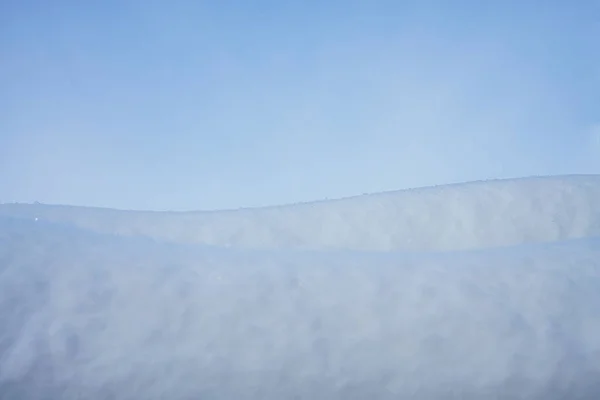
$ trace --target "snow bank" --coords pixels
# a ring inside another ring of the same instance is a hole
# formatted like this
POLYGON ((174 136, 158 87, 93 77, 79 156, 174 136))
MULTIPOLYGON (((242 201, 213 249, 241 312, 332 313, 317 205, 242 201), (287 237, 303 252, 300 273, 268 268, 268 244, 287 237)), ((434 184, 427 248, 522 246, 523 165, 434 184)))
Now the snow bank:
POLYGON ((0 205, 0 215, 39 217, 47 220, 68 222, 100 232, 125 235, 145 235, 162 240, 244 248, 269 249, 308 249, 319 250, 348 249, 372 251, 443 251, 488 248, 600 236, 600 176, 590 175, 490 181, 368 195, 345 199, 276 207, 213 212, 166 213, 130 212, 102 209, 37 205, 0 205))
POLYGON ((395 398, 436 399, 600 399, 600 242, 591 240, 516 249, 448 255, 408 256, 399 254, 255 252, 186 247, 96 235, 73 229, 4 219, 0 233, 0 398, 31 399, 289 399, 389 399, 395 398))
POLYGON ((350 199, 277 208, 209 213, 142 213, 68 207, 2 205, 0 221, 0 399, 116 399, 218 399, 424 399, 600 399, 600 238, 593 238, 599 226, 598 177, 565 177, 471 184, 366 196, 350 199), (495 249, 443 253, 365 252, 357 250, 487 248, 495 249), (189 245, 193 242, 231 244, 231 248, 189 245), (180 244, 156 241, 151 237, 187 241, 180 244), (152 238, 122 236, 143 232, 152 238), (332 251, 297 251, 303 248, 327 249, 332 251), (546 243, 553 239, 580 238, 546 243), (520 242, 517 247, 498 247, 520 242))

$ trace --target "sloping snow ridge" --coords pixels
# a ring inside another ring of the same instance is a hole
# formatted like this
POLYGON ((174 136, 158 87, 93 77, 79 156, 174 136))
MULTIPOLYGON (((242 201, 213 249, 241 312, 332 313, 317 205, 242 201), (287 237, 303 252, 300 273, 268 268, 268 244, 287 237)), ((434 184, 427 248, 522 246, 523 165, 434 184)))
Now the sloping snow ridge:
POLYGON ((0 205, 0 214, 67 222, 100 232, 127 235, 146 235, 156 239, 239 248, 336 250, 343 249, 371 251, 442 251, 489 248, 587 237, 600 235, 600 176, 593 175, 535 178, 469 183, 383 193, 344 199, 286 206, 211 212, 187 212, 183 213, 118 211, 106 209, 39 205, 0 205))
POLYGON ((0 205, 0 399, 99 399, 208 399, 227 400, 334 399, 462 399, 600 399, 600 176, 568 176, 474 183, 363 196, 355 198, 282 207, 206 213, 153 213, 42 205, 0 205))

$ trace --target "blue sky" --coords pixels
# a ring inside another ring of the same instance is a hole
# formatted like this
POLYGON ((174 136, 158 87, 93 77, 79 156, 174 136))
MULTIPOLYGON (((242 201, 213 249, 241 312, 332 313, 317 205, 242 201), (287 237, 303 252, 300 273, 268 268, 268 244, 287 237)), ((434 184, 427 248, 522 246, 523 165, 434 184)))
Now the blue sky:
POLYGON ((100 2, 23 0, 0 2, 0 202, 40 202, 157 210, 221 209, 294 202, 469 180, 569 173, 600 173, 600 6, 598 2, 532 1, 483 2, 479 1, 158 1, 109 0, 100 2))

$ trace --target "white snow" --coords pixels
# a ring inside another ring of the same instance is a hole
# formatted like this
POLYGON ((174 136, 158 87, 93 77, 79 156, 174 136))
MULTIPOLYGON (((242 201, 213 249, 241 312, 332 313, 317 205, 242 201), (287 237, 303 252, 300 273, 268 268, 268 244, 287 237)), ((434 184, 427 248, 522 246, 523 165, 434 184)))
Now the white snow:
POLYGON ((354 198, 281 207, 218 212, 154 213, 43 205, 0 205, 0 398, 15 399, 495 399, 600 399, 600 176, 567 176, 484 182, 362 196, 354 198))
POLYGON ((352 198, 287 206, 215 212, 162 213, 119 211, 103 209, 56 206, 8 204, 0 206, 0 215, 32 217, 34 215, 47 220, 69 222, 81 227, 105 233, 132 235, 144 235, 163 240, 243 248, 280 249, 316 249, 320 250, 343 249, 374 251, 434 251, 476 249, 600 236, 600 176, 596 175, 535 178, 471 183, 359 196, 352 198))

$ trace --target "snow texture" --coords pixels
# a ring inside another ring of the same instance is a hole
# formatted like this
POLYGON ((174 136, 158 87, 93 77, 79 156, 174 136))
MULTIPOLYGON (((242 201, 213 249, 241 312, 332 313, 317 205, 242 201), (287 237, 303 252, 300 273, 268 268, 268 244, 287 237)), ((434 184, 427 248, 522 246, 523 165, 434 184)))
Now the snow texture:
POLYGON ((175 399, 484 399, 600 399, 600 177, 580 176, 485 182, 365 196, 343 200, 261 209, 206 213, 148 213, 40 205, 1 205, 0 220, 0 399, 175 399))
POLYGON ((580 175, 578 176, 533 178, 461 184, 367 195, 332 201, 326 201, 287 206, 227 211, 174 213, 117 211, 108 209, 57 206, 9 204, 0 206, 0 215, 20 216, 28 218, 41 217, 47 220, 67 222, 99 232, 123 235, 143 235, 162 240, 239 248, 337 250, 343 249, 371 251, 439 251, 476 249, 588 237, 600 235, 600 175, 580 175))

